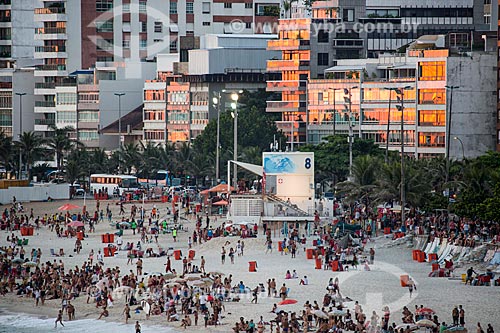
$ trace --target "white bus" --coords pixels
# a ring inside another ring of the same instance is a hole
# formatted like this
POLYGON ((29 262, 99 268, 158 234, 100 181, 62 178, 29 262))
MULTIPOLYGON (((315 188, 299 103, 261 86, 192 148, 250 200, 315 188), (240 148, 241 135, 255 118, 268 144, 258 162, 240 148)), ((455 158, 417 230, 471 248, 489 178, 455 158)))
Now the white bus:
POLYGON ((139 184, 137 180, 137 177, 129 175, 122 175, 100 174, 92 174, 90 178, 90 189, 91 193, 98 192, 101 190, 101 192, 106 192, 110 195, 116 194, 121 195, 125 192, 130 191, 135 191, 139 189, 139 184))

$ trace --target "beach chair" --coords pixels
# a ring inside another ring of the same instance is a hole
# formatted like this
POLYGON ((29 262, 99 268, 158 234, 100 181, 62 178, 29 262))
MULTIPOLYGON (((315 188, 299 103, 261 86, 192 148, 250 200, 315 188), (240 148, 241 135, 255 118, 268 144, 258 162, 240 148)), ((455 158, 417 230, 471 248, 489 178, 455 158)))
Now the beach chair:
POLYGON ((29 239, 23 239, 23 243, 21 243, 25 246, 28 245, 29 239))
POLYGON ((56 254, 55 250, 52 248, 51 247, 50 252, 51 256, 58 256, 60 255, 56 254))

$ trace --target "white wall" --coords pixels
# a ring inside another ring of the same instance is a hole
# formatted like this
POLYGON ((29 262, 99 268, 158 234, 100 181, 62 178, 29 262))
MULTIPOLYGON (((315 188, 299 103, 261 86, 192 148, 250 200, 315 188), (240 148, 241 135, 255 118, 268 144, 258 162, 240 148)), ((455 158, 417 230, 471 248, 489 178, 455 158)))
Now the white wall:
POLYGON ((11 203, 14 195, 19 202, 41 201, 45 201, 50 197, 53 199, 69 199, 69 188, 68 184, 48 184, 44 185, 28 187, 11 187, 7 189, 0 189, 0 204, 7 204, 11 203))
POLYGON ((67 19, 66 25, 67 27, 67 35, 68 39, 66 45, 68 55, 67 62, 67 69, 68 73, 81 69, 82 62, 81 60, 82 54, 81 50, 82 46, 81 41, 81 0, 71 0, 65 2, 67 19))

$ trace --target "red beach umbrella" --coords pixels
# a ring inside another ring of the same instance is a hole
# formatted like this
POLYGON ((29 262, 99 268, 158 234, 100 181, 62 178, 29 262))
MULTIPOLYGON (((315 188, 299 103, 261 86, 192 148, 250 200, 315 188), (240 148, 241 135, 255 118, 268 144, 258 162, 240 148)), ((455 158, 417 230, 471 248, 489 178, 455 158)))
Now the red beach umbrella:
POLYGON ((277 304, 279 305, 283 305, 296 304, 297 302, 297 300, 291 299, 286 299, 281 301, 277 304))

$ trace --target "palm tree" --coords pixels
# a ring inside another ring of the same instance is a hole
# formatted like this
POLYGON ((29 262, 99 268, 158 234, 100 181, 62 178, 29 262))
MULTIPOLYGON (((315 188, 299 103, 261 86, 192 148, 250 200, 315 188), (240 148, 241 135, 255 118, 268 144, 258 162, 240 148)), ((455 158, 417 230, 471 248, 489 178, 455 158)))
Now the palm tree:
POLYGON ((10 164, 12 157, 13 153, 12 138, 4 133, 4 131, 0 131, 0 163, 1 163, 7 172, 10 168, 10 164))
POLYGON ((120 161, 123 168, 123 170, 119 170, 129 175, 135 167, 136 171, 139 167, 141 155, 138 145, 130 143, 123 146, 122 150, 119 154, 120 161))
POLYGON ((96 148, 91 152, 88 170, 88 174, 97 173, 112 173, 111 163, 110 159, 106 153, 103 148, 96 148))
POLYGON ((54 132, 53 136, 49 138, 48 142, 48 146, 51 151, 55 154, 57 170, 62 171, 63 161, 66 153, 72 150, 76 145, 75 141, 69 138, 69 133, 75 130, 69 126, 62 128, 58 128, 52 125, 51 128, 54 132))
POLYGON ((31 179, 31 170, 35 162, 41 160, 47 151, 43 147, 45 143, 44 139, 40 136, 31 131, 29 132, 23 132, 20 138, 20 140, 15 142, 17 148, 21 150, 22 158, 27 167, 28 179, 31 179))
POLYGON ((368 206, 373 197, 373 192, 376 187, 377 178, 376 176, 376 172, 379 168, 381 163, 379 159, 368 155, 358 156, 354 162, 352 170, 353 172, 353 179, 350 181, 346 181, 338 184, 340 191, 347 194, 347 199, 352 202, 358 199, 364 201, 368 206))

